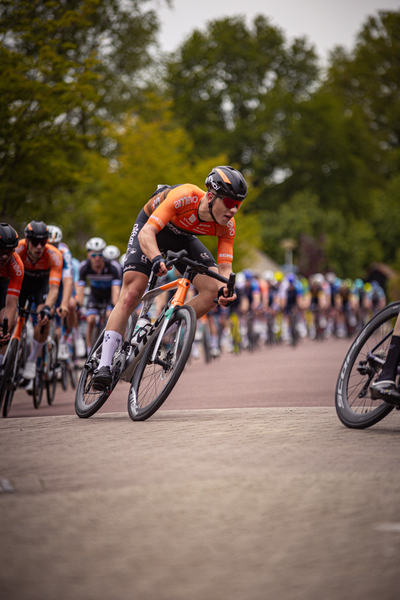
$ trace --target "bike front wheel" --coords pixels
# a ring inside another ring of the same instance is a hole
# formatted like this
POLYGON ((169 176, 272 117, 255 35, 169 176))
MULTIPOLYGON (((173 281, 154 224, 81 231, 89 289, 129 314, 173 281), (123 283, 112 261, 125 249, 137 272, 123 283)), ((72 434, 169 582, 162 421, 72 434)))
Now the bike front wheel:
POLYGON ((143 355, 136 368, 133 377, 128 400, 128 410, 130 418, 134 421, 142 421, 147 419, 157 411, 166 399, 176 384, 182 372, 189 357, 196 330, 196 315, 192 306, 186 305, 176 310, 172 317, 168 328, 163 336, 154 361, 152 357, 156 345, 159 341, 159 335, 154 335, 145 348, 143 355))
POLYGON ((377 378, 386 359, 395 323, 400 310, 400 301, 389 305, 374 317, 364 328, 357 337, 349 350, 341 368, 336 387, 335 398, 336 411, 341 422, 349 428, 361 429, 369 427, 380 421, 393 410, 393 406, 388 405, 382 400, 372 400, 370 392, 370 384, 377 378))
POLYGON ((48 405, 52 405, 54 401, 56 389, 57 381, 56 365, 57 361, 57 344, 53 341, 48 344, 47 350, 48 356, 47 374, 46 385, 46 389, 47 399, 48 405))
POLYGON ((3 365, 3 369, 2 380, 0 386, 0 408, 4 397, 3 416, 6 417, 9 411, 13 394, 13 384, 14 368, 18 346, 18 339, 12 339, 8 348, 3 365))
POLYGON ((76 391, 75 402, 75 410, 77 415, 81 418, 88 418, 97 412, 104 404, 112 390, 101 391, 93 390, 92 383, 93 374, 99 363, 101 356, 104 334, 104 330, 96 341, 82 370, 76 391))

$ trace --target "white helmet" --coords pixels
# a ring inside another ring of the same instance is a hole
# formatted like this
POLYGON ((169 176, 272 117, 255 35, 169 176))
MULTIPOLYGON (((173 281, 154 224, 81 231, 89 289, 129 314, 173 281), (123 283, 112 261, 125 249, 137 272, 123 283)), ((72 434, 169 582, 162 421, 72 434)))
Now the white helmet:
POLYGON ((90 239, 89 239, 86 244, 86 250, 88 251, 101 252, 105 249, 106 245, 106 243, 102 238, 98 237, 94 237, 90 239))
POLYGON ((107 245, 103 252, 104 257, 109 260, 116 260, 118 259, 120 255, 120 251, 116 246, 112 245, 107 245))
POLYGON ((274 273, 273 271, 268 269, 263 272, 263 279, 268 282, 272 281, 274 278, 274 273))
POLYGON ((122 267, 124 266, 125 259, 126 257, 126 253, 125 253, 121 255, 119 259, 119 262, 122 267))
POLYGON ((61 229, 57 226, 53 225, 48 225, 49 237, 48 239, 49 243, 56 244, 60 243, 62 239, 62 233, 61 229))

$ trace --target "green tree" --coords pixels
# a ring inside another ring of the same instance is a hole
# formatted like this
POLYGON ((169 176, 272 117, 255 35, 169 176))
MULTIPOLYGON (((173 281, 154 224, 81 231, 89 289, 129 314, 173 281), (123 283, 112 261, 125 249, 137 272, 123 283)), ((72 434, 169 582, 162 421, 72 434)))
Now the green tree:
POLYGON ((363 276, 365 270, 370 263, 381 258, 382 254, 380 245, 376 238, 374 228, 364 219, 357 219, 334 208, 326 209, 316 194, 305 191, 294 194, 290 201, 284 203, 275 211, 266 211, 262 217, 264 221, 262 231, 263 245, 267 252, 278 262, 282 262, 282 251, 280 241, 286 238, 294 238, 297 243, 294 258, 301 272, 307 276, 318 271, 334 270, 341 277, 358 277, 363 276))
POLYGON ((131 92, 138 87, 137 75, 149 62, 148 46, 155 40, 157 21, 154 10, 144 11, 147 0, 70 0, 0 0, 0 210, 2 219, 8 218, 21 223, 33 217, 47 218, 47 212, 54 198, 73 191, 81 186, 88 148, 99 149, 106 154, 113 150, 103 142, 102 129, 105 119, 133 102, 131 92))
POLYGON ((348 111, 362 110, 367 126, 374 136, 376 144, 373 155, 376 165, 375 169, 387 177, 398 170, 400 141, 400 63, 400 11, 381 11, 376 15, 369 17, 358 36, 354 51, 347 53, 339 47, 333 54, 327 84, 334 94, 342 99, 348 111))
POLYGON ((250 168, 258 175, 268 174, 275 166, 273 155, 268 149, 279 135, 282 110, 289 104, 293 105, 312 89, 318 72, 316 54, 305 39, 297 39, 288 49, 283 33, 263 16, 256 17, 250 29, 241 15, 208 22, 204 33, 196 30, 167 63, 167 76, 168 90, 173 102, 173 113, 184 126, 194 141, 196 152, 203 156, 227 152, 230 161, 250 168))
MULTIPOLYGON (((224 155, 204 158, 193 158, 193 143, 185 130, 181 127, 177 127, 167 106, 163 109, 156 102, 155 111, 160 114, 160 119, 155 119, 151 122, 141 119, 135 114, 127 115, 122 124, 111 126, 108 134, 114 141, 117 147, 112 159, 98 158, 92 161, 91 179, 97 181, 96 194, 90 194, 86 199, 90 203, 93 226, 97 235, 102 235, 108 242, 118 246, 124 252, 134 223, 140 211, 159 184, 193 183, 204 189, 205 178, 216 164, 226 164, 228 158, 224 155)), ((235 269, 240 268, 246 261, 247 248, 251 245, 256 247, 260 244, 259 221, 256 215, 247 215, 239 213, 237 220, 237 235, 235 243, 235 269)), ((201 239, 215 254, 217 242, 216 238, 206 237, 201 239)))

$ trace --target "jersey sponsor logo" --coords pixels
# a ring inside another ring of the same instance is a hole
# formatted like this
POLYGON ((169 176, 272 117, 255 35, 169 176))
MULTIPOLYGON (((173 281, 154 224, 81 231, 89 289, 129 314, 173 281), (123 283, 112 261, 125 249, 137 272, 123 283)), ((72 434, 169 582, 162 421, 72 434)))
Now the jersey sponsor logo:
POLYGON ((204 252, 200 254, 200 256, 203 260, 207 260, 209 257, 208 253, 204 252))
POLYGON ((174 205, 175 209, 183 208, 183 207, 188 205, 198 200, 197 196, 186 196, 179 199, 175 200, 174 205))
MULTIPOLYGON (((190 234, 183 231, 174 226, 171 222, 168 222, 167 224, 167 228, 173 233, 177 235, 183 235, 187 236, 190 235, 190 234)), ((183 221, 181 221, 180 224, 184 225, 183 221)))
POLYGON ((148 258, 147 259, 146 255, 142 254, 141 259, 140 258, 141 262, 142 262, 146 264, 147 264, 148 258))
POLYGON ((196 220, 196 215, 195 214, 191 215, 188 219, 188 220, 192 225, 196 220))
POLYGON ((21 274, 23 274, 21 269, 18 263, 14 258, 11 262, 11 265, 15 273, 18 277, 23 275, 21 274))
POLYGON ((149 217, 149 220, 153 220, 161 226, 162 228, 166 226, 165 225, 161 219, 153 214, 149 217))
POLYGON ((135 224, 131 233, 131 235, 129 239, 129 246, 132 243, 136 236, 139 230, 139 225, 137 224, 135 224))
POLYGON ((135 248, 130 248, 129 250, 128 248, 127 254, 128 256, 131 255, 135 254, 137 251, 137 249, 135 248))
POLYGON ((61 261, 59 255, 49 248, 49 250, 48 248, 49 254, 53 260, 55 264, 55 266, 61 266, 62 264, 62 258, 61 261))
POLYGON ((222 258, 232 258, 233 260, 233 255, 229 254, 219 254, 219 257, 222 258))
POLYGON ((159 205, 160 203, 160 195, 159 195, 153 200, 152 205, 153 212, 159 205))
POLYGON ((234 223, 231 219, 227 224, 228 230, 229 230, 229 234, 230 236, 234 236, 235 234, 235 230, 234 223))

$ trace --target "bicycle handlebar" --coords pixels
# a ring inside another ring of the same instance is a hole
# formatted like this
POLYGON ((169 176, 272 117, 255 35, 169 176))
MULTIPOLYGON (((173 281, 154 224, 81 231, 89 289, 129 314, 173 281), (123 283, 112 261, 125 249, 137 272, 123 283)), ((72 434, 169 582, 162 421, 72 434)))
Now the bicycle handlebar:
POLYGON ((224 277, 218 273, 213 271, 201 263, 199 263, 188 258, 187 257, 187 250, 182 250, 176 253, 169 250, 167 253, 167 259, 165 263, 167 268, 173 265, 178 261, 194 269, 199 273, 204 274, 221 282, 227 284, 229 293, 228 296, 232 296, 234 291, 235 280, 236 276, 234 272, 230 274, 229 278, 224 277))

